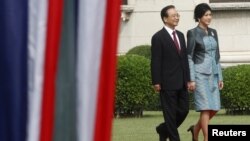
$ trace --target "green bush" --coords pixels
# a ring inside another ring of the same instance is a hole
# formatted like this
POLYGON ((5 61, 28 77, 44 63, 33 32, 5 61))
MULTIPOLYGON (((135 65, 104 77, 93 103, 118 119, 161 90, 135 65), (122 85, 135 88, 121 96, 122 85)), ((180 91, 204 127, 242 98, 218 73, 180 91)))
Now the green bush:
POLYGON ((138 117, 142 116, 143 111, 147 105, 149 105, 153 102, 154 102, 157 97, 157 94, 155 94, 151 84, 150 65, 150 61, 144 57, 143 56, 135 55, 123 55, 118 57, 118 79, 116 87, 116 112, 116 116, 138 116, 138 117))
POLYGON ((138 46, 137 46, 131 49, 126 53, 127 55, 130 54, 134 54, 138 55, 143 56, 149 59, 151 58, 151 46, 149 45, 140 45, 138 46))
POLYGON ((225 109, 227 114, 250 114, 250 65, 239 65, 237 66, 229 67, 223 70, 224 83, 224 87, 222 91, 221 90, 222 105, 223 105, 225 109))

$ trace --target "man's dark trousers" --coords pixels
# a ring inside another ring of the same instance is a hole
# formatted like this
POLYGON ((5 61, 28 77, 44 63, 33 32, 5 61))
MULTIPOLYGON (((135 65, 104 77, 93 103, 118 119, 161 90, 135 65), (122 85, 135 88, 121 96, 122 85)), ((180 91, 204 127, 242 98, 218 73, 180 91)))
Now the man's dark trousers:
POLYGON ((157 128, 158 131, 157 132, 161 135, 169 138, 170 140, 171 141, 180 141, 180 139, 179 134, 177 129, 182 123, 185 119, 189 111, 189 99, 188 92, 187 92, 184 87, 183 89, 177 90, 162 90, 160 93, 160 97, 163 114, 165 122, 160 124, 157 128))

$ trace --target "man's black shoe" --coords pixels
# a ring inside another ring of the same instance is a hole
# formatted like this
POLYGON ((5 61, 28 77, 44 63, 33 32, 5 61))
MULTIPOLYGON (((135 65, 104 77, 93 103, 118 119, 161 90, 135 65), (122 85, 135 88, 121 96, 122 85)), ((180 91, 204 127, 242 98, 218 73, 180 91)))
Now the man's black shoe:
POLYGON ((163 123, 161 123, 160 125, 156 127, 156 130, 159 135, 159 141, 166 141, 167 137, 168 139, 166 125, 163 123))

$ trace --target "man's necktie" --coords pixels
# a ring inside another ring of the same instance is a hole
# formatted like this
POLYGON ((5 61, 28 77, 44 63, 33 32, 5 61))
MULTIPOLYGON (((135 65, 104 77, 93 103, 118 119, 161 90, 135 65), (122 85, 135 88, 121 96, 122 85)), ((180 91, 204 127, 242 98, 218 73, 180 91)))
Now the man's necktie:
POLYGON ((173 33, 173 35, 175 46, 178 52, 179 54, 180 52, 180 48, 179 44, 177 40, 176 33, 176 31, 173 31, 172 35, 173 33))

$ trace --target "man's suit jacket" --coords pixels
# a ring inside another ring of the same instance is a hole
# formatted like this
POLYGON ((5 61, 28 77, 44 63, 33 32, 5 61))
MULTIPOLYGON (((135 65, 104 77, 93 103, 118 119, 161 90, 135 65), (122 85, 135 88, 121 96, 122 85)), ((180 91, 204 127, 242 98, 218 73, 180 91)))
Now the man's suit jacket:
POLYGON ((152 36, 151 45, 151 71, 152 81, 153 85, 157 84, 161 84, 161 89, 170 90, 177 90, 183 88, 184 84, 186 87, 187 81, 191 80, 190 79, 189 68, 186 50, 186 46, 184 34, 179 31, 176 31, 177 35, 179 39, 181 49, 180 53, 178 53, 173 40, 171 36, 164 27, 163 28, 152 36))

